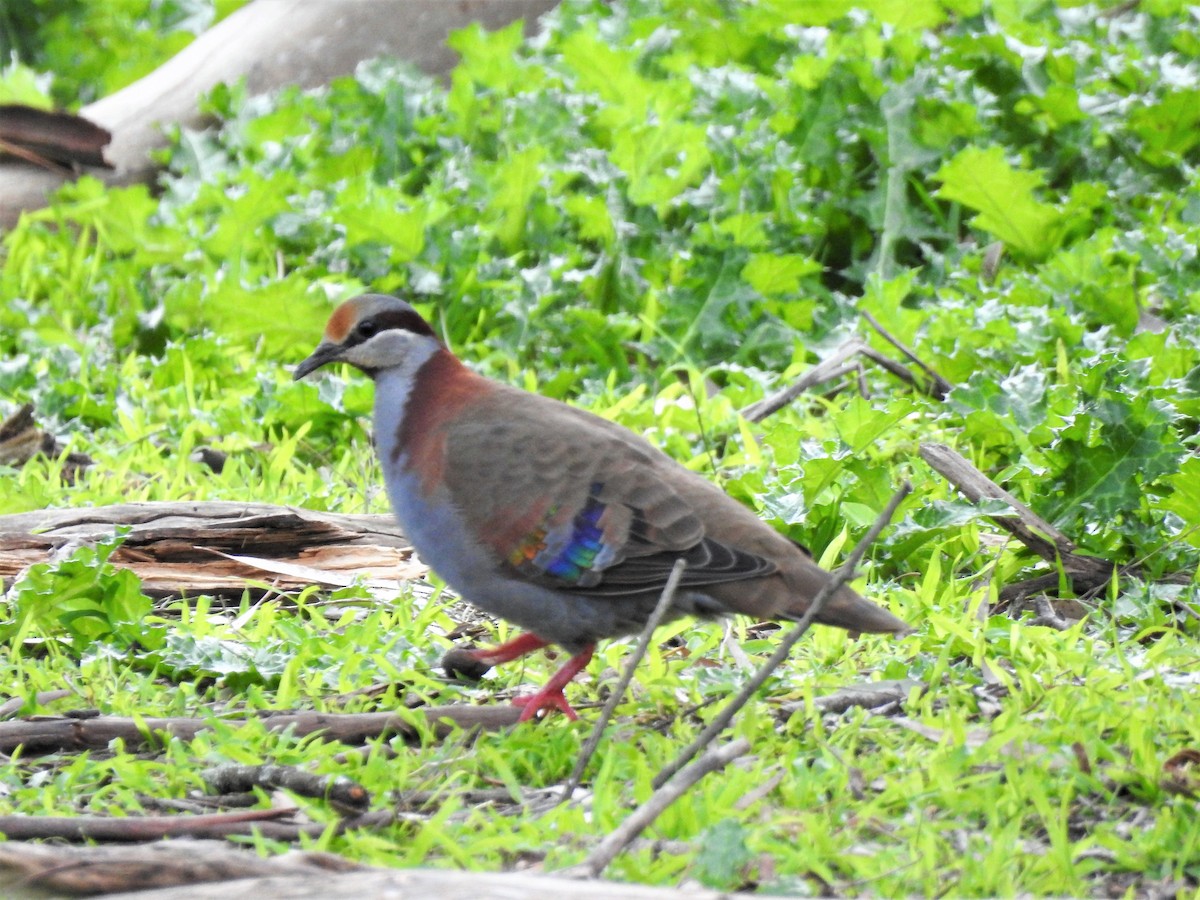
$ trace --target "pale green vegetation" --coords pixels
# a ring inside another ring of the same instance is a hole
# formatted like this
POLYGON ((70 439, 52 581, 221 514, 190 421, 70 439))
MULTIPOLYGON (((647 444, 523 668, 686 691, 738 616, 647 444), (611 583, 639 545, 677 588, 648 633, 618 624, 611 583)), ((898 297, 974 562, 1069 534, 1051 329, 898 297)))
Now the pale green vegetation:
MULTIPOLYGON (((663 885, 685 880, 787 894, 1119 895, 1165 884, 1193 896, 1200 886, 1200 806, 1163 763, 1200 743, 1200 659, 1197 585, 1162 585, 1162 574, 1195 570, 1200 539, 1200 338, 1199 29, 1194 8, 1169 0, 1120 7, 972 2, 812 4, 632 0, 615 5, 568 3, 529 46, 515 29, 455 36, 463 61, 446 88, 393 63, 374 62, 325 91, 250 98, 235 86, 210 98, 219 128, 178 137, 161 190, 108 190, 86 177, 4 237, 0 273, 0 416, 25 401, 71 447, 97 460, 71 485, 54 459, 0 472, 0 513, 146 499, 248 499, 354 512, 386 509, 368 440, 371 385, 348 370, 294 385, 287 369, 310 351, 334 302, 367 289, 409 296, 477 370, 589 408, 639 431, 726 488, 833 566, 906 477, 916 488, 866 564, 858 586, 919 629, 901 641, 814 631, 732 729, 752 742, 753 761, 706 780, 654 824, 652 837, 691 842, 690 854, 637 851, 618 858, 609 876, 663 885), (1001 587, 1036 573, 1038 562, 919 460, 922 441, 949 443, 1094 555, 1145 572, 1085 601, 1089 616, 1064 632, 990 612, 1001 587), (895 355, 856 315, 866 310, 956 387, 944 401, 927 397, 868 365, 866 399, 853 389, 814 394, 752 427, 736 411, 792 379, 856 330, 895 355), (862 681, 905 677, 925 683, 896 716, 780 714, 782 704, 862 681), (231 454, 220 476, 191 458, 202 444, 231 454), (983 268, 989 242, 1006 246, 994 279, 983 268), (737 802, 771 778, 777 786, 745 806, 737 802)), ((515 795, 565 779, 593 716, 399 750, 398 757, 336 762, 341 746, 222 726, 153 758, 116 745, 109 754, 20 759, 0 769, 0 810, 39 813, 137 813, 142 795, 185 796, 214 761, 275 761, 357 778, 384 808, 393 789, 441 789, 445 798, 431 818, 320 840, 318 846, 372 863, 498 869, 540 859, 548 870, 574 863, 650 791, 650 781, 722 698, 747 676, 715 627, 680 622, 660 633, 674 648, 652 650, 587 781, 594 802, 516 819, 462 803, 464 788, 502 784, 515 795)), ((82 703, 116 715, 201 715, 275 708, 393 709, 407 693, 447 702, 504 702, 518 685, 541 682, 556 663, 541 657, 493 672, 479 688, 443 683, 434 668, 452 624, 440 600, 377 607, 355 590, 343 618, 326 617, 314 594, 221 610, 202 597, 158 606, 87 554, 12 586, 0 607, 0 682, 26 696, 73 683, 82 703), (338 698, 377 680, 397 685, 382 697, 338 698)), ((629 646, 607 644, 568 696, 577 704, 601 694, 629 646)), ((732 637, 753 660, 770 652, 772 637, 738 623, 732 637)), ((300 801, 316 821, 337 818, 323 803, 300 801)))

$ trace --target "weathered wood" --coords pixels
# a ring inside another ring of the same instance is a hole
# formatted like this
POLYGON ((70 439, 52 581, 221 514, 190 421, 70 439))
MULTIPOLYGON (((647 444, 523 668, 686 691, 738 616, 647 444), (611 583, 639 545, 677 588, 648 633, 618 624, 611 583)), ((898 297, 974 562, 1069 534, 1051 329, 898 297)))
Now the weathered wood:
POLYGON ((740 415, 750 422, 757 423, 783 408, 793 401, 809 388, 838 376, 846 362, 860 353, 866 345, 861 338, 854 337, 840 345, 835 351, 815 365, 792 383, 770 395, 746 406, 740 411, 740 415))
MULTIPOLYGON (((0 753, 11 754, 21 747, 25 755, 62 751, 77 751, 107 747, 113 740, 120 739, 130 746, 163 743, 163 737, 190 740, 219 721, 223 726, 236 729, 246 724, 250 719, 170 717, 131 718, 111 716, 40 716, 31 719, 0 722, 0 753)), ((324 740, 359 743, 388 734, 396 734, 412 740, 418 737, 418 729, 407 719, 389 712, 341 714, 306 712, 265 714, 259 720, 268 731, 289 731, 298 737, 318 733, 324 740)), ((448 734, 454 727, 496 729, 515 725, 522 709, 512 705, 475 706, 451 705, 419 709, 437 736, 448 734)))
POLYGON ((1013 510, 1014 516, 992 516, 993 521, 1012 534, 1037 555, 1053 563, 1060 555, 1073 554, 1074 544, 1066 535, 1032 511, 1009 492, 988 478, 960 454, 948 446, 934 443, 922 443, 919 449, 922 459, 955 486, 973 503, 986 499, 1001 500, 1013 510))
POLYGON ((0 877, 10 887, 17 877, 29 886, 71 895, 91 895, 121 891, 201 884, 262 876, 293 876, 303 878, 325 878, 337 872, 357 871, 364 868, 332 854, 296 851, 273 857, 262 857, 252 851, 215 840, 190 840, 186 842, 163 840, 145 844, 114 846, 72 846, 0 842, 0 873, 7 871, 8 877, 0 877))
POLYGON ((59 171, 74 164, 107 168, 108 164, 103 157, 103 149, 113 137, 108 131, 81 117, 67 113, 44 110, 20 104, 2 104, 0 108, 0 157, 7 152, 52 171, 59 171))
POLYGON ((408 544, 391 515, 344 515, 266 504, 213 501, 135 503, 85 509, 44 510, 0 517, 0 579, 12 579, 28 566, 71 551, 74 547, 112 539, 120 527, 130 528, 123 544, 109 558, 115 566, 131 569, 142 579, 142 589, 151 597, 204 594, 239 596, 245 589, 260 595, 266 590, 296 590, 315 584, 332 587, 347 586, 358 577, 377 594, 396 595, 400 581, 421 578, 428 570, 414 561, 408 544))
POLYGON ((265 900, 342 897, 394 897, 409 900, 663 900, 687 896, 688 900, 721 900, 729 895, 692 887, 685 891, 600 881, 585 881, 531 874, 470 872, 421 869, 389 870, 359 866, 331 854, 299 851, 265 859, 250 850, 211 840, 167 840, 142 845, 86 847, 0 843, 0 880, 8 885, 20 878, 25 885, 54 891, 56 895, 104 895, 113 900, 209 900, 213 897, 265 900))
MULTIPOLYGON (((233 83, 243 78, 249 93, 261 93, 291 84, 310 89, 352 72, 360 61, 379 56, 398 57, 431 74, 446 73, 457 58, 444 42, 448 33, 476 21, 491 30, 523 18, 532 31, 536 17, 556 5, 554 0, 255 0, 218 23, 157 69, 123 89, 83 108, 79 113, 114 135, 105 155, 114 170, 93 170, 97 177, 114 186, 151 181, 158 169, 150 152, 165 147, 172 127, 198 128, 204 124, 197 100, 219 83, 233 83)), ((64 178, 25 163, 0 164, 0 229, 13 226, 23 210, 42 207, 64 178)))
MULTIPOLYGON (((1118 566, 1111 562, 1099 558, 1076 553, 1074 543, 1063 533, 1023 504, 1012 494, 995 483, 949 446, 933 443, 922 443, 918 449, 922 458, 974 503, 987 499, 1001 500, 1011 508, 1014 514, 989 516, 995 523, 1015 537, 1034 553, 1052 564, 1061 565, 1076 592, 1083 594, 1109 582, 1118 566)), ((1059 578, 1053 574, 1037 580, 1036 590, 1055 590, 1059 578)), ((1126 567, 1121 571, 1136 575, 1137 567, 1126 567)))
MULTIPOLYGON (((0 833, 11 840, 32 840, 49 839, 71 841, 140 842, 185 836, 205 838, 253 835, 256 830, 269 837, 296 838, 295 823, 288 823, 284 835, 271 834, 270 826, 274 820, 293 817, 296 811, 292 808, 256 809, 198 815, 150 816, 70 816, 0 815, 0 833)), ((313 835, 317 836, 324 828, 318 825, 313 835)))

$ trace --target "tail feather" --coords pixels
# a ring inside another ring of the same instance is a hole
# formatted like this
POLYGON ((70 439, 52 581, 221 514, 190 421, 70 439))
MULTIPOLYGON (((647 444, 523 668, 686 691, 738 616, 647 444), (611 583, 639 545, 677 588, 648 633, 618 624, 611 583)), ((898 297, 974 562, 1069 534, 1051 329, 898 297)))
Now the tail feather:
MULTIPOLYGON (((853 632, 902 634, 911 631, 911 626, 876 604, 864 598, 849 587, 842 586, 823 606, 816 618, 817 623, 839 627, 853 632)), ((811 601, 806 598, 790 605, 786 612, 788 618, 797 619, 807 611, 811 601)))

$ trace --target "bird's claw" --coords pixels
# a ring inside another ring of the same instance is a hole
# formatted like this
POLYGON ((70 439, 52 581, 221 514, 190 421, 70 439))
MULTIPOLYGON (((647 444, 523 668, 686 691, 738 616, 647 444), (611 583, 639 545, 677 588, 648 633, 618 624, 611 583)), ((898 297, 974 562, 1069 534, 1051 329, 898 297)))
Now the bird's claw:
POLYGON ((571 720, 578 720, 578 713, 571 707, 561 689, 543 689, 531 695, 514 697, 512 703, 523 708, 517 722, 528 721, 535 718, 541 710, 558 709, 571 720))

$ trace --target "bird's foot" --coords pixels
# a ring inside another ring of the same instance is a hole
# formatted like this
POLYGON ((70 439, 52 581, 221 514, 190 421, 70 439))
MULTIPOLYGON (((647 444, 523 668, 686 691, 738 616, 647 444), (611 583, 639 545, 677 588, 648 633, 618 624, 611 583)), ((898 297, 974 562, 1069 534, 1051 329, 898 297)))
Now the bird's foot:
POLYGON ((592 659, 594 645, 589 645, 573 657, 557 672, 551 678, 543 688, 531 695, 514 698, 513 704, 524 707, 517 721, 522 722, 535 718, 541 710, 557 709, 563 712, 570 720, 576 720, 578 716, 574 709, 568 703, 563 693, 563 689, 592 659))
POLYGON ((517 722, 522 722, 536 718, 541 710, 549 710, 556 709, 562 712, 571 720, 578 720, 578 713, 571 707, 561 689, 550 690, 548 686, 530 695, 513 697, 512 704, 523 708, 517 722))

